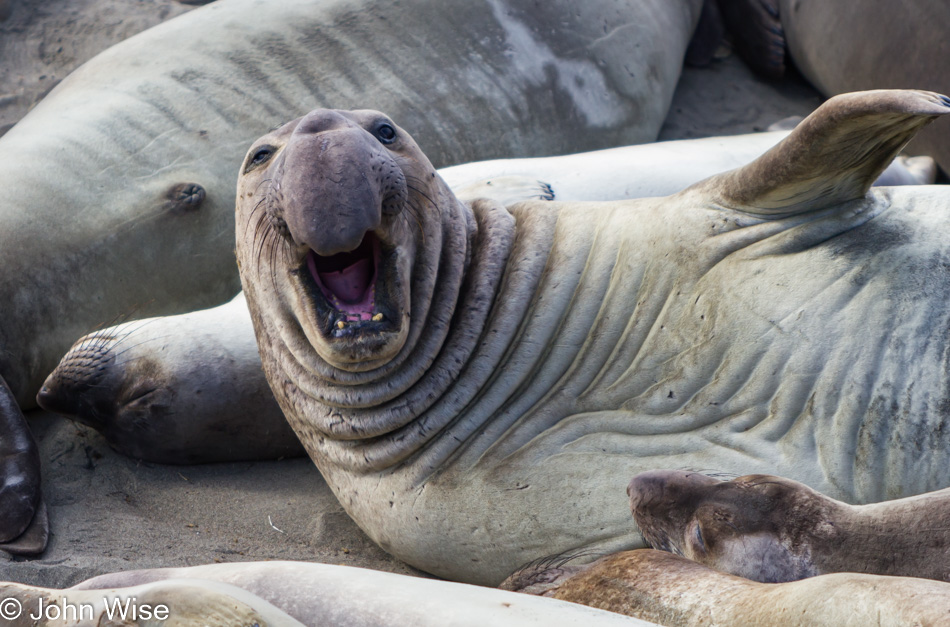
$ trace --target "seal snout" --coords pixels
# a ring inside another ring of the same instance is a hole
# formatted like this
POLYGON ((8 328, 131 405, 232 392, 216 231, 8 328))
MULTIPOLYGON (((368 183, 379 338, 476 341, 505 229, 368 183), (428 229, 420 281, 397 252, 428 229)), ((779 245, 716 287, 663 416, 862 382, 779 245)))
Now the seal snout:
POLYGON ((45 410, 64 415, 77 421, 94 427, 98 426, 98 412, 93 409, 93 405, 97 405, 97 398, 104 388, 104 382, 114 357, 109 350, 111 343, 106 339, 93 336, 89 341, 81 341, 68 352, 57 366, 49 375, 37 395, 37 404, 45 410))

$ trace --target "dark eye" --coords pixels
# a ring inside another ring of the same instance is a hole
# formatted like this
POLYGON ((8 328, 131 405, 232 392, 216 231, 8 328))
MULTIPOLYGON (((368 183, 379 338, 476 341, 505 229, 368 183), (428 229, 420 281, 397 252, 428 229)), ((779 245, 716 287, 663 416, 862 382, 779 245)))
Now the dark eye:
POLYGON ((376 128, 376 137, 384 144, 391 144, 396 138, 396 131, 390 124, 382 123, 376 128))
POLYGON ((260 147, 256 150, 251 158, 245 171, 249 170, 250 168, 255 167, 267 162, 273 155, 275 151, 274 147, 268 145, 260 147))
POLYGON ((691 525, 692 529, 690 531, 691 535, 690 542, 694 550, 699 553, 706 553, 706 546, 700 524, 694 520, 691 525))

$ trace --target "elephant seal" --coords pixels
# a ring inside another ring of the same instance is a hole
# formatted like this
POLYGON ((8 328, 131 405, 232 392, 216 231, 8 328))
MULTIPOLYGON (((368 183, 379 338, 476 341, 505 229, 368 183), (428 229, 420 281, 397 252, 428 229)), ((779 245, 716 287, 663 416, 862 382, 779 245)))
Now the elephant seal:
MULTIPOLYGON (((534 579, 551 579, 543 595, 616 612, 673 627, 711 625, 767 625, 777 627, 811 627, 943 625, 950 619, 950 584, 922 579, 847 573, 830 574, 788 583, 763 584, 720 572, 679 556, 659 551, 644 549, 608 556, 573 573, 548 577, 542 568, 537 569, 534 579)), ((528 573, 519 573, 522 584, 532 578, 528 573)))
POLYGON ((722 482, 697 473, 657 470, 637 475, 628 487, 633 517, 648 543, 655 548, 670 551, 716 569, 760 582, 785 582, 833 572, 843 572, 920 577, 950 582, 950 532, 944 523, 950 500, 950 489, 880 503, 855 506, 831 499, 800 483, 772 475, 751 475, 722 482))
POLYGON ((8 627, 104 627, 114 625, 160 625, 170 627, 303 627, 305 623, 299 621, 261 598, 238 587, 209 580, 189 579, 169 579, 147 584, 108 590, 56 590, 14 583, 0 583, 0 615, 8 627))
POLYGON ((376 625, 435 627, 445 625, 510 625, 514 627, 539 624, 612 626, 627 625, 646 627, 654 624, 641 621, 629 622, 623 617, 603 611, 550 599, 535 598, 506 591, 345 566, 291 561, 269 561, 202 565, 191 567, 125 571, 98 576, 63 591, 51 591, 64 598, 97 598, 103 590, 112 589, 121 592, 147 588, 164 581, 187 582, 203 585, 212 583, 237 588, 268 603, 308 626, 334 625, 341 627, 364 627, 376 625))
MULTIPOLYGON (((36 399, 42 408, 66 415, 99 430, 116 450, 135 458, 162 463, 180 463, 285 457, 303 452, 265 382, 249 315, 243 296, 204 312, 128 323, 96 331, 79 339, 45 381, 36 399)), ((785 132, 660 142, 554 157, 490 160, 441 168, 438 173, 461 199, 489 198, 505 205, 532 198, 567 200, 611 200, 671 194, 709 176, 753 160, 787 136, 785 132)), ((897 158, 876 181, 875 185, 932 184, 936 170, 932 158, 897 158)))
POLYGON ((267 379, 285 415, 342 505, 370 537, 401 560, 449 579, 496 584, 521 563, 574 548, 610 552, 642 544, 608 477, 633 475, 658 467, 692 466, 787 475, 844 500, 867 502, 950 486, 947 417, 937 409, 948 398, 944 335, 932 333, 949 323, 950 249, 945 211, 950 189, 928 185, 869 190, 872 182, 917 130, 950 111, 950 98, 928 92, 877 90, 830 99, 772 150, 746 166, 705 180, 671 197, 598 203, 523 202, 507 207, 486 200, 464 204, 455 197, 408 134, 380 112, 315 110, 254 142, 240 171, 236 209, 237 259, 267 379))
POLYGON ((240 290, 233 259, 234 176, 250 142, 278 124, 325 105, 355 107, 371 101, 411 121, 438 165, 503 156, 564 152, 655 140, 671 99, 690 34, 699 15, 702 0, 592 0, 580 10, 569 0, 538 4, 524 0, 464 0, 392 2, 380 0, 289 0, 262 7, 257 0, 231 0, 194 9, 109 48, 73 72, 0 140, 4 153, 18 155, 0 173, 6 199, 0 210, 0 300, 11 305, 0 327, 0 372, 23 408, 32 406, 43 380, 77 337, 130 311, 141 317, 189 311, 226 302, 240 290))
MULTIPOLYGON (((720 1, 724 20, 740 42, 760 42, 754 49, 746 49, 745 58, 756 68, 772 76, 780 74, 784 66, 776 61, 788 55, 811 84, 826 96, 859 90, 886 88, 911 88, 950 92, 950 72, 944 62, 947 53, 946 34, 950 29, 950 4, 928 0, 913 0, 908 3, 895 3, 888 0, 869 0, 861 4, 861 10, 856 12, 853 4, 839 0, 745 0, 730 2, 720 1)), ((934 157, 944 172, 950 173, 950 132, 943 128, 933 128, 924 132, 908 147, 911 154, 925 154, 934 157)))
POLYGON ((70 350, 40 389, 37 400, 44 409, 65 414, 101 432, 114 449, 144 461, 176 464, 265 459, 304 455, 299 441, 283 417, 264 378, 250 320, 242 293, 223 306, 202 311, 125 323, 84 336, 70 350))
POLYGON ((27 423, 8 386, 0 378, 0 480, 0 550, 14 555, 32 555, 42 553, 47 544, 49 531, 47 513, 42 500, 39 449, 27 423))

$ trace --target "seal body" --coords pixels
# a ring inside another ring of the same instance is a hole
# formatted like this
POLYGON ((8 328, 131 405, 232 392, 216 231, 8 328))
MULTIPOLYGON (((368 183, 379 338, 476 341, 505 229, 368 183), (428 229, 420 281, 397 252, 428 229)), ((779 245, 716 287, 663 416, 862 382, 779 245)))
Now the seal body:
MULTIPOLYGON (((77 340, 44 383, 37 400, 43 408, 67 415, 102 432, 117 451, 148 461, 179 463, 282 457, 302 453, 264 379, 250 318, 242 296, 208 311, 122 324, 93 332, 77 340)), ((481 161, 442 168, 437 172, 460 198, 489 198, 506 205, 534 198, 565 201, 606 200, 673 194, 702 179, 753 160, 787 136, 787 131, 645 144, 562 156, 481 161)), ((936 171, 932 160, 924 156, 908 160, 898 156, 874 184, 930 184, 936 171)))
POLYGON ((762 582, 782 582, 835 572, 854 572, 950 580, 950 535, 943 522, 950 503, 950 489, 880 503, 854 506, 824 496, 801 483, 769 475, 751 475, 724 482, 686 471, 652 471, 635 476, 628 487, 633 518, 651 546, 676 553, 721 571, 762 582))
POLYGON ((266 376, 287 418, 350 516, 382 547, 411 564, 449 578, 493 584, 532 558, 575 548, 610 552, 641 543, 612 479, 654 468, 682 466, 785 474, 844 500, 867 502, 950 486, 942 405, 947 396, 943 337, 950 286, 945 189, 916 187, 867 190, 904 143, 922 126, 950 110, 950 99, 922 91, 849 94, 829 101, 776 147, 747 166, 708 179, 670 198, 597 203, 521 203, 506 208, 490 202, 459 203, 408 135, 380 113, 318 110, 259 139, 249 150, 238 184, 237 255, 266 376))
MULTIPOLYGON (((574 573, 550 583, 543 595, 612 611, 674 627, 710 625, 770 625, 778 627, 807 626, 858 626, 944 625, 950 618, 950 584, 908 577, 894 577, 849 573, 830 574, 800 581, 777 584, 763 584, 720 572, 679 556, 652 550, 636 550, 606 557, 574 573)), ((543 570, 536 575, 543 578, 543 570)))
POLYGON ((44 591, 70 600, 101 597, 104 590, 112 594, 137 589, 148 590, 162 583, 184 584, 188 582, 197 587, 208 584, 240 590, 245 595, 258 598, 307 625, 338 625, 342 627, 361 627, 380 624, 380 617, 385 617, 385 624, 397 626, 486 625, 536 625, 540 624, 613 626, 618 625, 646 626, 654 624, 643 621, 628 622, 625 618, 606 612, 550 599, 535 598, 504 591, 352 567, 305 562, 269 561, 202 565, 194 567, 125 571, 95 577, 66 590, 44 591))
POLYGON ((77 337, 132 311, 138 317, 188 311, 225 302, 240 289, 232 254, 234 175, 249 143, 272 127, 320 105, 361 106, 370 101, 411 120, 438 165, 516 154, 544 154, 654 140, 667 110, 701 0, 595 1, 579 12, 571 1, 536 3, 498 0, 399 3, 388 0, 288 0, 262 10, 255 0, 235 0, 198 8, 111 47, 75 71, 0 140, 7 154, 17 154, 0 175, 8 200, 0 208, 0 296, 10 309, 0 328, 0 372, 22 406, 31 406, 42 381, 77 337))

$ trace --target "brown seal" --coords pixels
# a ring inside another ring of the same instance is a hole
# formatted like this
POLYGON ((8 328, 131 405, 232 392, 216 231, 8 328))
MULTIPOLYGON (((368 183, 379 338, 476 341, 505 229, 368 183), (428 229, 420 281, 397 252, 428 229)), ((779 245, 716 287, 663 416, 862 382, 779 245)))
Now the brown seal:
POLYGON ((945 523, 950 506, 950 489, 874 504, 854 506, 829 498, 799 482, 770 475, 749 475, 724 482, 695 472, 658 470, 636 475, 628 487, 632 514, 645 539, 654 548, 673 552, 716 569, 761 582, 784 582, 827 573, 846 572, 920 577, 950 582, 950 528, 945 523))
MULTIPOLYGON (((749 625, 830 627, 859 626, 947 625, 950 620, 950 584, 922 579, 849 573, 836 573, 782 584, 763 584, 720 572, 679 556, 647 549, 624 552, 609 556, 581 569, 579 573, 551 577, 542 595, 611 611, 673 627, 709 625, 749 625)), ((520 571, 501 586, 511 590, 513 580, 523 584, 530 579, 530 572, 520 571)), ((546 578, 544 567, 535 570, 535 579, 546 578)))

